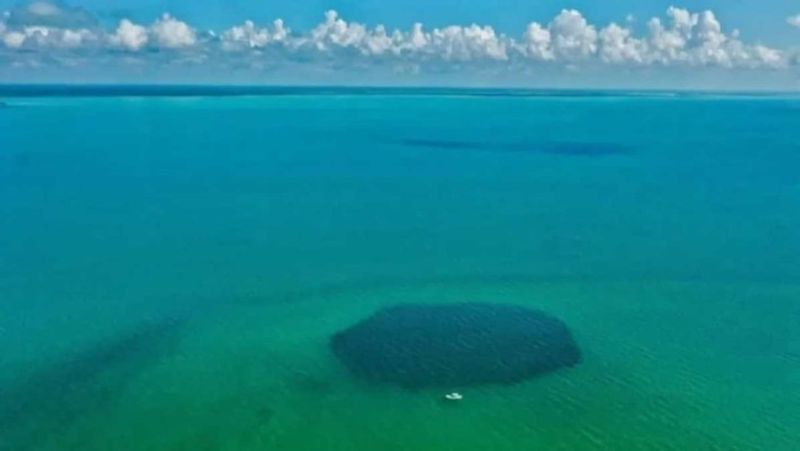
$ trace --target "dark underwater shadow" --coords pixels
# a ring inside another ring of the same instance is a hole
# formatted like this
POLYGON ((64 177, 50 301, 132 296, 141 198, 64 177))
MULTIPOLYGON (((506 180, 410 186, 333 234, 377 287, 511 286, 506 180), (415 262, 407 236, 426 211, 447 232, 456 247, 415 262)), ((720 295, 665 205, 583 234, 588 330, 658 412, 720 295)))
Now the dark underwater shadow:
POLYGON ((51 365, 0 388, 0 451, 38 450, 43 448, 43 443, 51 442, 85 414, 102 409, 114 401, 133 377, 174 351, 180 339, 183 321, 170 319, 139 327, 51 365))
POLYGON ((376 384, 390 384, 413 390, 429 388, 456 388, 489 384, 509 385, 564 368, 575 366, 582 361, 581 352, 567 325, 560 320, 544 312, 510 304, 482 303, 456 303, 439 305, 404 304, 382 309, 352 326, 333 335, 329 343, 330 349, 355 378, 376 384))
POLYGON ((534 141, 496 141, 429 139, 408 138, 396 142, 404 146, 417 148, 462 151, 477 151, 497 153, 534 153, 570 156, 593 157, 600 157, 618 155, 627 155, 633 153, 633 149, 627 146, 617 144, 600 142, 534 141))

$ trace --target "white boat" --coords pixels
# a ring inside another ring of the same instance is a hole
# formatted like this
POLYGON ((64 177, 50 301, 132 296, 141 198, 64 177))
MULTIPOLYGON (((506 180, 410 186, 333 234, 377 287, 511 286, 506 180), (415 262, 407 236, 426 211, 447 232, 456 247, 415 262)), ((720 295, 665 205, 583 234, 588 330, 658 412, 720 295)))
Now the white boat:
POLYGON ((459 401, 463 399, 463 395, 457 392, 451 392, 453 393, 449 393, 444 396, 446 400, 453 401, 459 401))

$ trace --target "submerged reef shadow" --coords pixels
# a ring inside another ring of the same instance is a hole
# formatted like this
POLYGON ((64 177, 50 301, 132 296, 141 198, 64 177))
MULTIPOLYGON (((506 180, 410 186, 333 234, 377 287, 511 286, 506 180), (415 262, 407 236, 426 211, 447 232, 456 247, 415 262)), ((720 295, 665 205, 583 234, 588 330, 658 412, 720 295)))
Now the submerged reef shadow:
POLYGON ((332 336, 329 344, 333 353, 355 377, 373 383, 397 385, 407 389, 452 388, 488 384, 515 384, 530 378, 581 363, 581 352, 567 326, 560 320, 543 312, 513 305, 481 303, 461 303, 436 305, 406 304, 380 310, 370 317, 332 336))
POLYGON ((184 320, 170 319, 143 325, 54 364, 41 369, 15 383, 0 387, 0 437, 4 437, 0 445, 0 451, 37 449, 42 441, 51 440, 84 414, 99 409, 113 401, 135 375, 158 362, 175 349, 178 343, 184 320))
POLYGON ((476 151, 499 153, 537 153, 570 156, 597 157, 620 155, 626 155, 632 153, 632 148, 618 144, 602 142, 556 141, 519 141, 515 142, 467 140, 429 139, 408 138, 398 141, 402 146, 430 149, 476 151))

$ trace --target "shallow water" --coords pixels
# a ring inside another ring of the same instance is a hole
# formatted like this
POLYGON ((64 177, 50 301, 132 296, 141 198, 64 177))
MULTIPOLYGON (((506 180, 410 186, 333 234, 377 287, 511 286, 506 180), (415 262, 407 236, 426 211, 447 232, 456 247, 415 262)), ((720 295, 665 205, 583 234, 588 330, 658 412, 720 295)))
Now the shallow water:
POLYGON ((18 97, 0 112, 0 438, 0 450, 256 450, 348 450, 691 449, 794 450, 800 440, 800 181, 799 100, 781 97, 665 96, 467 96, 430 92, 368 95, 344 91, 249 97, 18 97), (470 387, 458 405, 441 403, 442 390, 409 390, 368 384, 352 378, 328 350, 329 336, 385 307, 405 303, 454 303, 469 301, 517 304, 545 311, 567 322, 584 354, 582 364, 516 385, 470 387))

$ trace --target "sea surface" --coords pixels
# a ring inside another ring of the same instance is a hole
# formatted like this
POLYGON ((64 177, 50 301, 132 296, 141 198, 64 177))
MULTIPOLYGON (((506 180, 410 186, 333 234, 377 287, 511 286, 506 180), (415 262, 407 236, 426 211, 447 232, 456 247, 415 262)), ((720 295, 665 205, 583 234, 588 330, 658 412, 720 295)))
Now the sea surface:
POLYGON ((800 450, 800 97, 791 95, 493 90, 144 87, 4 87, 0 94, 0 451, 252 450, 307 451, 506 450, 800 450), (397 305, 465 302, 512 304, 544 311, 566 323, 581 349, 582 363, 515 384, 456 387, 465 399, 456 403, 443 402, 444 389, 406 389, 355 378, 330 351, 329 337, 383 308, 397 305))

